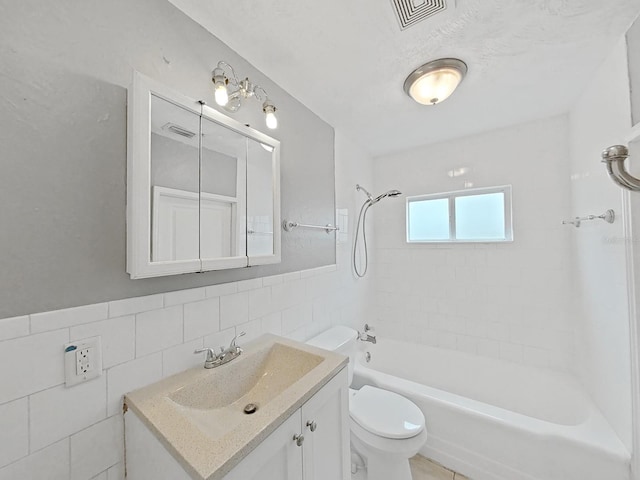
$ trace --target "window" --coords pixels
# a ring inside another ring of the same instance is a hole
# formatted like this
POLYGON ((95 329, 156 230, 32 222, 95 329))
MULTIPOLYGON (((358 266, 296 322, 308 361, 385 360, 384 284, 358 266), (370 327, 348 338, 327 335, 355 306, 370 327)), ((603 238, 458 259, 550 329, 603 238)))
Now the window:
POLYGON ((513 240, 511 218, 511 186, 497 187, 465 190, 445 193, 415 196, 406 198, 407 226, 407 242, 412 243, 447 242, 504 242, 513 240))

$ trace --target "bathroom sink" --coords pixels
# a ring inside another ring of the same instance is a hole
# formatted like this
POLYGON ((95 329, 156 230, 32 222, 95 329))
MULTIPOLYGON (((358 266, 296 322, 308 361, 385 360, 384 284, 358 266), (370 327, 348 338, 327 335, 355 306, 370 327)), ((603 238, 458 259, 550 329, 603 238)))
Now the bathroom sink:
POLYGON ((322 362, 323 357, 279 343, 275 343, 246 355, 242 355, 228 364, 210 370, 210 374, 198 378, 167 395, 168 402, 175 403, 175 408, 208 435, 213 438, 218 438, 238 426, 267 405, 285 390, 322 362))
POLYGON ((131 409, 182 466, 195 478, 215 480, 221 478, 334 376, 347 365, 348 357, 273 335, 265 335, 246 346, 242 354, 230 362, 212 369, 197 367, 169 377, 125 396, 125 411, 131 409))

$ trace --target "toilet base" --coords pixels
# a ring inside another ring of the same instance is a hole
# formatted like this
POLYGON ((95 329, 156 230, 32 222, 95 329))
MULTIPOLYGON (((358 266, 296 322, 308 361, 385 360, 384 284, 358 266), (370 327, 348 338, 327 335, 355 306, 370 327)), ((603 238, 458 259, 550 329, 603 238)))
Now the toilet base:
POLYGON ((409 457, 403 455, 393 454, 382 452, 376 449, 371 449, 352 435, 351 442, 351 450, 357 454, 364 460, 366 473, 364 477, 367 480, 412 480, 412 476, 409 461, 409 457))

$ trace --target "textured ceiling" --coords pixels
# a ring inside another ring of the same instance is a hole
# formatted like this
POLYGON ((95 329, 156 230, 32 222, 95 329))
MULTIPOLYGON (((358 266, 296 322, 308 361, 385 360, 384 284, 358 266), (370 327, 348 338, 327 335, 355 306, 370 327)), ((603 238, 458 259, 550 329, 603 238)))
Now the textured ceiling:
POLYGON ((237 0, 169 0, 215 35, 325 120, 348 135, 374 156, 567 112, 595 70, 640 11, 640 0, 459 0, 454 8, 401 31, 390 0, 264 0, 257 2, 237 0), (402 87, 405 78, 413 69, 430 60, 442 57, 458 57, 469 65, 469 73, 456 93, 441 105, 421 107, 404 94, 402 87))

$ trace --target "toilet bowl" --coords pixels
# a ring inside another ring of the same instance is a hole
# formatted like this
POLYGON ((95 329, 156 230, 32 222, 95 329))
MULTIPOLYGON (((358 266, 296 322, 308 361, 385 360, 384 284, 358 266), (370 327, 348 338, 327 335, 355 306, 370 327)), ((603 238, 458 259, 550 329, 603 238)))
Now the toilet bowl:
MULTIPOLYGON (((363 459, 367 472, 367 480, 412 480, 409 464, 409 458, 417 454, 426 441, 427 435, 423 413, 413 402, 398 394, 372 386, 366 385, 359 390, 349 389, 349 402, 351 450, 363 459)), ((308 344, 347 355, 349 356, 349 383, 353 381, 353 366, 358 349, 357 344, 358 331, 347 327, 339 326, 330 329, 309 340, 308 344)))

